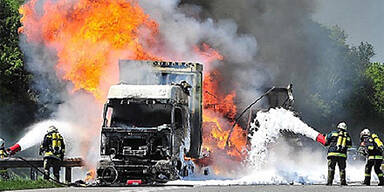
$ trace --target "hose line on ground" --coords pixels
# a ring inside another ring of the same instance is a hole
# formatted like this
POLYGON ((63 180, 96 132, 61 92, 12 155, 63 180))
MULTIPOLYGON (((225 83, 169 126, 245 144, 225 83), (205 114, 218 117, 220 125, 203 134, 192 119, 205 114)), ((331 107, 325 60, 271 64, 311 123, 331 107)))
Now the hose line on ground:
POLYGON ((35 166, 27 160, 22 157, 18 156, 13 156, 16 158, 21 160, 27 164, 31 167, 33 168, 45 176, 46 176, 51 180, 58 184, 66 186, 71 186, 76 184, 73 183, 63 183, 59 181, 54 178, 50 177, 50 175, 48 175, 44 172, 39 169, 39 168, 35 166))

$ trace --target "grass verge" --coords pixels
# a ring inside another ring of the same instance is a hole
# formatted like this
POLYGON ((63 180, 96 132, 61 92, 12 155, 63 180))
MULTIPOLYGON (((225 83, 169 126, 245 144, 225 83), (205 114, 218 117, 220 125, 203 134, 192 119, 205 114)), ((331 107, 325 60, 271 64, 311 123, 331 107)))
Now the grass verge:
POLYGON ((6 180, 0 180, 0 191, 9 190, 13 190, 30 189, 47 188, 51 188, 62 187, 61 185, 48 181, 41 179, 35 180, 16 178, 18 179, 6 180))

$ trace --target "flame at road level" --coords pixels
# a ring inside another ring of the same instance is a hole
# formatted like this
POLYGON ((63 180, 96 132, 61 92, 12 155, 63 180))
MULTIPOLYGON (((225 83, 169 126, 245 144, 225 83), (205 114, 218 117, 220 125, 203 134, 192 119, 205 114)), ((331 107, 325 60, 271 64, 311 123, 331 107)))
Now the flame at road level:
MULTIPOLYGON (((27 41, 43 45, 56 51, 57 55, 56 73, 60 78, 72 82, 74 91, 82 89, 92 93, 100 102, 104 102, 109 86, 118 82, 118 59, 142 60, 185 60, 181 58, 166 58, 153 54, 151 47, 155 50, 166 50, 162 46, 157 23, 145 13, 136 0, 116 0, 112 1, 106 0, 62 0, 58 1, 52 0, 45 0, 42 6, 38 0, 30 0, 18 10, 23 16, 21 20, 23 27, 18 30, 27 36, 27 41)), ((196 58, 205 64, 204 97, 204 136, 203 140, 204 148, 209 149, 213 155, 217 151, 228 155, 237 159, 241 159, 241 151, 245 143, 245 133, 240 127, 236 126, 228 149, 224 149, 225 141, 228 136, 231 125, 236 113, 236 107, 234 103, 235 91, 223 95, 218 88, 218 84, 221 80, 221 74, 208 64, 224 58, 221 54, 207 44, 203 43, 199 45, 191 45, 191 54, 197 56, 192 58, 196 58)), ((169 55, 179 55, 177 54, 165 54, 169 55)))

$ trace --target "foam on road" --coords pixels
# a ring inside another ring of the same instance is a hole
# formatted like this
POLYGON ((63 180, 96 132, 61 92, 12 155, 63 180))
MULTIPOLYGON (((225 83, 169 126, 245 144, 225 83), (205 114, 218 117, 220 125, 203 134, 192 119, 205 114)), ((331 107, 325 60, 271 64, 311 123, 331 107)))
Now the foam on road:
POLYGON ((150 187, 102 187, 80 188, 73 187, 67 188, 42 189, 26 190, 20 190, 23 192, 45 192, 49 191, 56 192, 106 192, 114 191, 125 192, 152 192, 156 191, 185 192, 198 192, 202 191, 207 192, 241 192, 245 191, 260 192, 294 192, 298 191, 303 192, 382 192, 384 187, 374 186, 368 186, 354 185, 343 187, 337 185, 333 186, 317 185, 238 185, 236 186, 197 186, 193 187, 177 186, 150 187))

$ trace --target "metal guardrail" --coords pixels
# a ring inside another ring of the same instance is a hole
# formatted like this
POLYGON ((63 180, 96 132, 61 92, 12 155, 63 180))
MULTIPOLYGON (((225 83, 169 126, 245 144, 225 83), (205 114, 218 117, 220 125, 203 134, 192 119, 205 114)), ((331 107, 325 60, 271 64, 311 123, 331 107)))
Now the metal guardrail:
MULTIPOLYGON (((32 167, 30 166, 32 165, 36 167, 43 167, 43 159, 31 158, 24 158, 31 164, 29 164, 25 162, 20 159, 14 158, 8 158, 4 159, 0 159, 0 169, 19 168, 31 168, 31 171, 30 176, 32 180, 36 180, 38 175, 36 170, 32 167)), ((72 168, 75 167, 80 167, 84 166, 84 161, 80 158, 66 158, 61 162, 60 167, 65 167, 65 181, 69 183, 71 183, 72 172, 72 168)))

